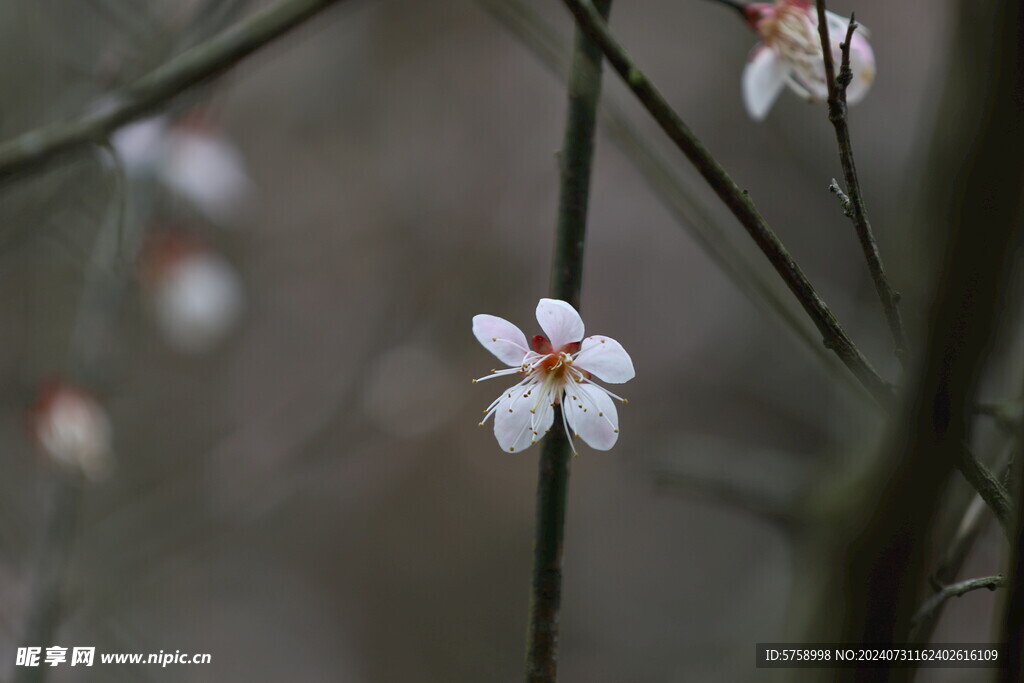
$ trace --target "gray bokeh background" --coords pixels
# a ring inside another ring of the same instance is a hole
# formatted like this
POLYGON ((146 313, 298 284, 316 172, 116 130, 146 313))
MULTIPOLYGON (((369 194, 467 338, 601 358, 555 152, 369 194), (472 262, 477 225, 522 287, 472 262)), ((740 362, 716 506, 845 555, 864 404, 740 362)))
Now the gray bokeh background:
MULTIPOLYGON (((126 190, 101 152, 0 190, 0 445, 0 662, 10 671, 53 479, 23 431, 23 414, 41 377, 71 371, 100 395, 115 422, 118 469, 113 478, 88 490, 69 580, 69 613, 56 645, 92 644, 106 652, 210 651, 209 666, 58 669, 52 680, 330 680, 375 683, 520 679, 530 570, 537 450, 508 455, 475 423, 500 386, 469 384, 496 363, 469 334, 472 314, 499 314, 535 334, 534 306, 546 292, 557 200, 557 163, 566 89, 524 46, 472 0, 351 0, 272 45, 200 94, 243 154, 258 192, 232 230, 196 221, 192 227, 236 264, 247 289, 247 313, 236 331, 212 353, 196 358, 177 355, 154 330, 133 280, 133 240, 151 219, 129 206, 123 249, 98 277, 90 250, 126 190), (110 281, 85 314, 95 323, 85 342, 74 335, 88 278, 110 281)), ((816 473, 877 444, 883 433, 871 410, 764 307, 752 304, 679 226, 620 150, 605 136, 598 139, 582 310, 589 331, 617 338, 633 356, 638 378, 624 387, 620 443, 608 454, 585 449, 573 460, 566 546, 561 670, 565 679, 590 683, 754 680, 753 643, 782 637, 790 584, 789 538, 777 525, 730 502, 722 476, 788 500, 816 473)), ((826 186, 840 171, 824 106, 810 106, 786 92, 767 121, 756 125, 743 112, 738 80, 755 37, 728 9, 698 1, 634 0, 613 8, 613 29, 678 111, 757 204, 865 352, 890 377, 897 369, 854 233, 826 186)), ((11 1, 0 7, 0 131, 4 137, 76 115, 113 86, 132 80, 248 9, 205 3, 11 1)), ((886 262, 913 324, 920 324, 920 279, 929 259, 928 236, 912 228, 919 178, 926 174, 931 121, 952 39, 945 2, 835 2, 831 8, 869 25, 879 65, 874 91, 850 113, 861 178, 886 262)), ((646 132, 732 239, 760 263, 741 231, 610 74, 605 92, 646 132)), ((937 639, 988 641, 993 599, 987 592, 951 604, 937 639)), ((1002 557, 992 533, 978 549, 964 575, 996 573, 1002 557)), ((568 37, 569 14, 557 3, 529 4, 568 37)), ((977 673, 946 671, 921 680, 978 681, 977 673)))

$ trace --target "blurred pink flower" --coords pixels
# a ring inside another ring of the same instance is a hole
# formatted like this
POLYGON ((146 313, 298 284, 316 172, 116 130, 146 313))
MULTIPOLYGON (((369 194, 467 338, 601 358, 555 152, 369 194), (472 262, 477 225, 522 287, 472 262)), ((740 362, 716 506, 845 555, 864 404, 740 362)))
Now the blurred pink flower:
POLYGON ((595 383, 592 376, 610 383, 625 383, 635 376, 632 360, 620 344, 611 338, 596 335, 584 338, 584 324, 576 310, 566 302, 553 299, 541 299, 536 310, 537 319, 546 336, 536 335, 529 344, 519 328, 504 319, 489 315, 476 315, 473 320, 473 333, 482 345, 508 366, 474 382, 509 375, 520 375, 523 379, 496 399, 485 412, 484 424, 491 415, 495 416, 494 433, 501 448, 509 452, 525 450, 550 430, 554 417, 554 406, 562 404, 563 425, 571 444, 574 433, 596 450, 608 450, 616 443, 619 433, 617 412, 613 400, 627 401, 595 383))
MULTIPOLYGON (((751 117, 759 122, 765 118, 784 86, 811 102, 824 101, 828 94, 816 10, 813 3, 805 0, 777 0, 773 3, 753 3, 746 5, 736 2, 727 3, 739 9, 747 21, 759 34, 762 42, 754 48, 743 74, 742 87, 745 106, 751 117)), ((851 39, 850 64, 853 77, 847 89, 847 102, 853 105, 865 97, 875 77, 875 60, 866 29, 859 27, 851 39)), ((839 43, 844 42, 849 20, 826 11, 828 27, 837 73, 841 57, 839 43)))
POLYGON ((97 401, 85 391, 63 380, 55 379, 44 382, 29 416, 29 428, 32 436, 47 458, 61 467, 83 475, 92 480, 98 480, 108 475, 112 468, 112 427, 106 413, 97 401))

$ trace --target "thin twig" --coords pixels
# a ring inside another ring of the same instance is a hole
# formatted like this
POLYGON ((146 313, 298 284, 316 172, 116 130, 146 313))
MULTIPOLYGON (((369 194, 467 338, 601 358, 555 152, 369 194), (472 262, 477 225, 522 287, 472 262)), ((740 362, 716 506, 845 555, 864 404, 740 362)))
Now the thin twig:
MULTIPOLYGON (((976 493, 971 499, 952 539, 948 544, 941 560, 929 579, 932 586, 937 590, 947 583, 955 580, 974 545, 990 519, 990 509, 976 493)), ((925 644, 930 641, 942 612, 943 605, 941 604, 926 613, 920 610, 912 625, 909 638, 909 642, 925 644)))
POLYGON ((991 418, 1000 429, 1012 434, 1018 431, 1022 416, 1021 409, 1024 404, 1024 400, 1020 398, 997 402, 980 402, 974 406, 974 414, 991 418))
MULTIPOLYGON (((962 505, 963 511, 955 528, 948 535, 940 527, 938 531, 937 542, 945 547, 942 556, 929 577, 929 581, 935 590, 941 590, 941 587, 955 582, 971 550, 991 519, 992 510, 977 493, 972 493, 962 505), (947 536, 950 540, 945 542, 947 536)), ((942 604, 921 619, 917 620, 910 632, 910 642, 924 644, 929 643, 942 612, 942 604)), ((1018 447, 1019 438, 1009 438, 997 447, 994 468, 1002 472, 1000 480, 1005 486, 1010 472, 1014 452, 1018 447)), ((957 505, 957 500, 951 500, 951 505, 957 505)))
MULTIPOLYGON (((552 297, 568 302, 579 311, 588 200, 601 84, 601 51, 578 29, 569 80, 569 105, 561 155, 561 181, 558 219, 551 276, 552 297)), ((537 498, 537 521, 526 669, 527 683, 555 683, 557 679, 558 616, 561 597, 562 555, 571 445, 562 430, 554 429, 545 441, 539 463, 537 498)), ((599 0, 602 21, 610 12, 611 0, 599 0)), ((561 407, 556 405, 554 420, 559 421, 561 407)))
POLYGON ((882 304, 896 348, 896 356, 905 364, 907 351, 906 338, 899 307, 899 295, 892 287, 885 273, 877 243, 867 215, 865 203, 857 174, 847 116, 847 88, 852 78, 850 63, 850 46, 857 24, 851 16, 844 43, 840 45, 842 58, 838 78, 835 72, 826 12, 826 0, 817 0, 818 29, 822 46, 828 93, 828 105, 829 119, 835 129, 840 159, 849 196, 849 211, 844 205, 844 212, 852 219, 878 295, 882 304))
POLYGON ((174 58, 127 87, 112 99, 74 120, 45 126, 25 133, 0 145, 0 183, 40 169, 92 145, 103 144, 116 129, 153 112, 184 92, 223 73, 247 56, 281 36, 340 0, 285 0, 235 24, 214 37, 174 58))
POLYGON ((1014 531, 1014 522, 1015 514, 1014 505, 1007 487, 980 459, 965 442, 962 447, 956 464, 957 468, 972 487, 982 498, 993 512, 1000 524, 1008 540, 1012 540, 1014 531))
MULTIPOLYGON (((589 0, 562 0, 576 19, 577 24, 598 46, 629 88, 670 138, 697 169, 758 245, 822 334, 825 346, 833 351, 880 405, 886 408, 892 408, 894 394, 892 386, 882 379, 847 334, 834 315, 761 215, 747 193, 739 188, 717 161, 706 149, 612 35, 606 25, 589 0)), ((957 465, 972 484, 977 481, 984 485, 978 491, 997 512, 1005 510, 1009 496, 1005 494, 1005 489, 969 451, 957 459, 957 465)))
POLYGON ((831 349, 882 405, 890 403, 893 396, 892 386, 883 380, 856 346, 781 242, 760 214, 747 193, 739 188, 718 162, 706 149, 612 35, 589 0, 562 0, 576 18, 578 26, 599 45, 605 56, 635 95, 664 131, 701 174, 718 196, 740 222, 771 263, 811 318, 821 334, 826 347, 831 349))
POLYGON ((970 592, 981 589, 986 589, 993 591, 1006 585, 1006 581, 1002 575, 987 576, 968 580, 943 587, 926 601, 912 619, 912 624, 915 625, 931 618, 932 613, 938 611, 949 598, 958 598, 970 592))

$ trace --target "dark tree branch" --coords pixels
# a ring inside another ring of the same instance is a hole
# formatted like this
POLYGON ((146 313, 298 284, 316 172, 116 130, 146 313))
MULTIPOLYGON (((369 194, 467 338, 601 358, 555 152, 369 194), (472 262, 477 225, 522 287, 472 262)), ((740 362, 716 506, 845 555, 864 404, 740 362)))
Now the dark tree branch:
MULTIPOLYGON (((833 351, 881 406, 892 408, 894 394, 892 386, 881 378, 853 342, 776 235, 761 216, 747 193, 741 190, 685 124, 610 33, 604 21, 588 0, 563 0, 576 19, 578 25, 597 45, 634 94, 666 133, 697 169, 758 245, 804 309, 822 335, 825 346, 833 351)), ((955 463, 972 484, 980 484, 979 492, 1001 519, 1005 519, 1009 496, 1005 494, 1005 489, 970 452, 962 452, 955 463)))
POLYGON ((937 612, 951 598, 958 598, 970 592, 981 589, 986 589, 993 591, 1005 585, 1005 578, 1001 575, 992 576, 972 579, 949 585, 943 587, 924 603, 921 608, 912 619, 912 624, 916 625, 932 618, 933 613, 937 612))
MULTIPOLYGON (((610 139, 631 161, 659 200, 675 219, 756 307, 768 306, 830 372, 849 389, 864 397, 866 389, 821 343, 820 336, 808 326, 802 312, 797 310, 780 285, 730 239, 725 228, 692 194, 677 170, 664 160, 653 141, 649 141, 631 122, 623 110, 607 97, 602 97, 599 108, 599 123, 610 139)), ((556 75, 565 80, 569 71, 570 49, 554 29, 521 0, 476 0, 556 75)))
POLYGON ((612 35, 600 15, 588 0, 562 0, 576 18, 578 25, 601 49, 605 56, 635 95, 669 137, 691 162, 746 230, 796 297, 822 335, 825 346, 830 348, 881 404, 886 405, 892 400, 892 387, 881 378, 850 338, 779 239, 760 214, 747 193, 739 188, 718 162, 706 149, 612 35))
MULTIPOLYGON (((569 99, 563 146, 560 156, 561 172, 560 198, 551 277, 551 294, 553 298, 564 300, 579 311, 588 203, 597 119, 597 110, 601 89, 601 52, 582 31, 578 31, 568 85, 569 99)), ((526 683, 557 683, 558 618, 561 598, 562 554, 571 445, 562 429, 553 429, 545 440, 539 462, 537 501, 537 522, 526 670, 526 683)), ((611 6, 611 0, 599 0, 600 16, 606 20, 611 6)), ((561 406, 555 406, 554 424, 561 420, 561 406)))
POLYGON ((119 92, 115 98, 74 120, 46 126, 25 133, 0 145, 0 184, 31 172, 45 168, 90 146, 104 144, 115 130, 159 109, 184 92, 225 72, 241 60, 340 0, 284 0, 230 27, 211 39, 177 56, 119 92))
MULTIPOLYGON (((868 218, 865 203, 857 174, 847 116, 846 92, 852 77, 850 66, 850 46, 857 25, 852 16, 841 48, 842 59, 838 77, 836 76, 826 16, 826 0, 817 0, 818 29, 822 46, 828 93, 828 105, 829 119, 835 130, 840 159, 848 191, 848 202, 844 202, 844 213, 851 218, 856 230, 876 291, 883 306, 899 359, 905 364, 907 351, 906 338, 899 307, 899 295, 891 286, 885 272, 876 240, 868 218)), ((837 193, 842 203, 844 194, 837 193)))

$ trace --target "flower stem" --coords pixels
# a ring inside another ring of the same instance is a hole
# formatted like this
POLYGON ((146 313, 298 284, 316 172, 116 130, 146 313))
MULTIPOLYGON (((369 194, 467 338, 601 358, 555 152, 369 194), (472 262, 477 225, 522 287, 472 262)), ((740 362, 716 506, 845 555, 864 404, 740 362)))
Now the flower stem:
MULTIPOLYGON (((569 105, 560 162, 561 170, 560 200, 551 277, 551 296, 569 303, 579 311, 588 200, 601 81, 601 50, 578 28, 569 80, 569 105)), ((539 463, 535 552, 529 625, 526 679, 528 683, 555 683, 557 676, 558 615, 561 599, 562 555, 571 445, 562 429, 552 429, 544 444, 539 463)), ((606 19, 610 10, 611 0, 597 0, 597 11, 606 19)), ((555 407, 554 425, 561 421, 560 406, 555 407)))

